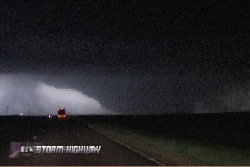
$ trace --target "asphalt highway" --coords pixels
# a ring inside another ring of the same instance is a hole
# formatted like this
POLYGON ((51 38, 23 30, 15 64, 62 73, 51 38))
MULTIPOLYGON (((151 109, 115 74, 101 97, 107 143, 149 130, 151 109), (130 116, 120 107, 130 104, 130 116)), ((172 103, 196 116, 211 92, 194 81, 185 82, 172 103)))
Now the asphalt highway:
POLYGON ((0 153, 0 165, 157 165, 156 163, 124 146, 90 128, 82 119, 73 118, 68 120, 62 120, 50 119, 42 117, 22 117, 10 118, 1 117, 0 124, 0 131, 1 135, 0 138, 1 142, 0 153), (41 142, 45 145, 62 145, 67 146, 71 145, 80 146, 102 146, 100 154, 44 154, 36 156, 22 156, 18 158, 9 158, 10 142, 41 142))

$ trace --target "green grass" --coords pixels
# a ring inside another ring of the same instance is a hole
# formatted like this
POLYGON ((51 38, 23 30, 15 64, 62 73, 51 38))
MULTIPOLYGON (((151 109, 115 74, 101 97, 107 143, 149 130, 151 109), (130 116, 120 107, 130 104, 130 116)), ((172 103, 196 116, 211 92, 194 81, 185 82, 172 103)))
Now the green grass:
POLYGON ((112 126, 105 124, 99 126, 113 131, 117 133, 126 139, 133 138, 147 145, 149 145, 167 152, 172 152, 176 154, 180 154, 187 158, 195 161, 200 162, 206 165, 250 165, 250 150, 241 149, 236 147, 223 146, 214 144, 206 143, 197 143, 191 140, 178 138, 165 135, 159 136, 155 136, 131 129, 126 128, 117 126, 112 126))

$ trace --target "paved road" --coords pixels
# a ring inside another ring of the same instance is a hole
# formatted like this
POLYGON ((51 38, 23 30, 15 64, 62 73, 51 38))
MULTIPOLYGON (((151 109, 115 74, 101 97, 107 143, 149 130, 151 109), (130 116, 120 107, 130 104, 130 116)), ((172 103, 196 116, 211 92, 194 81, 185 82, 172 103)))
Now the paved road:
POLYGON ((24 118, 17 118, 13 119, 9 118, 0 118, 0 124, 1 128, 0 131, 2 144, 0 148, 0 165, 158 165, 153 162, 125 147, 89 128, 82 119, 71 119, 66 121, 50 120, 43 118, 24 118), (46 145, 98 145, 102 146, 101 153, 99 154, 48 154, 36 157, 22 157, 15 159, 8 158, 9 152, 9 145, 11 141, 34 141, 33 136, 37 136, 35 141, 44 143, 46 145))

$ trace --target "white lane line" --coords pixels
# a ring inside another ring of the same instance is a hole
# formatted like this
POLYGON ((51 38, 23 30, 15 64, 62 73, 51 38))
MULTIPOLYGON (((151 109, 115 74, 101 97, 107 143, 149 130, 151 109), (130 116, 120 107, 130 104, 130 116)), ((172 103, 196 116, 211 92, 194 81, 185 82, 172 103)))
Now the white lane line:
POLYGON ((110 139, 111 140, 112 140, 125 147, 133 151, 134 152, 135 152, 140 155, 153 162, 160 166, 165 166, 167 165, 153 158, 148 155, 147 155, 144 153, 138 150, 137 150, 134 148, 114 138, 103 133, 92 126, 88 126, 88 127, 104 136, 110 139))

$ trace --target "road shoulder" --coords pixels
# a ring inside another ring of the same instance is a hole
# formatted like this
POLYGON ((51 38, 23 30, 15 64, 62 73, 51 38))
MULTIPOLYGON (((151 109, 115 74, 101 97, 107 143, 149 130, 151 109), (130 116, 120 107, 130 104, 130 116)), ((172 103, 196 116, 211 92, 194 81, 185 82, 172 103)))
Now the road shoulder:
POLYGON ((105 135, 110 138, 112 138, 118 141, 127 145, 132 148, 132 149, 137 150, 148 157, 153 159, 162 164, 173 165, 178 165, 176 166, 183 165, 191 165, 193 166, 200 165, 198 166, 203 165, 199 162, 196 162, 188 158, 183 156, 183 155, 171 152, 167 152, 154 147, 150 145, 147 145, 140 141, 134 138, 128 138, 122 134, 120 133, 118 133, 109 129, 94 125, 89 125, 89 127, 105 135))

